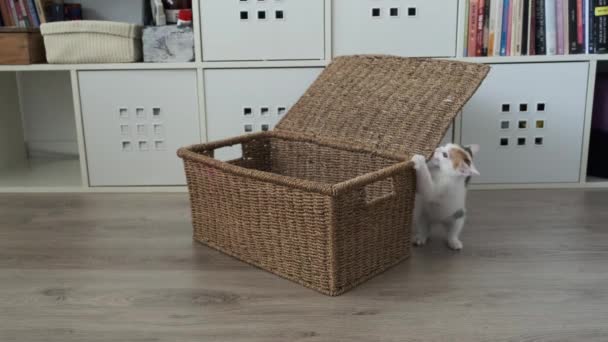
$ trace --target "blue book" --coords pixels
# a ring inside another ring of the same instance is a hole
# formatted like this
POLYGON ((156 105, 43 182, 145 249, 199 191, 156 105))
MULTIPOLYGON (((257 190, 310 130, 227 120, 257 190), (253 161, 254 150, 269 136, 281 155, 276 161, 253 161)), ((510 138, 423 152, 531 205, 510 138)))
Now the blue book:
POLYGON ((508 26, 510 25, 509 20, 509 1, 511 0, 503 0, 502 24, 501 30, 500 41, 500 56, 506 56, 507 37, 508 31, 508 26))
POLYGON ((35 5, 34 0, 28 0, 28 3, 29 11, 31 14, 33 21, 33 27, 40 27, 40 22, 39 15, 36 10, 36 6, 35 5))

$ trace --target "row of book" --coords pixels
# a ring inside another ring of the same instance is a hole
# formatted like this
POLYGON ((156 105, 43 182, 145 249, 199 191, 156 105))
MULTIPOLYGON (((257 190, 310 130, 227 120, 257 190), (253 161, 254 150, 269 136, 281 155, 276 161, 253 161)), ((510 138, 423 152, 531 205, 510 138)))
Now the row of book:
POLYGON ((608 53, 608 0, 467 0, 466 7, 468 21, 465 31, 465 48, 464 55, 469 57, 486 56, 556 55, 590 53, 608 53))
POLYGON ((82 19, 81 4, 64 4, 63 1, 51 0, 0 0, 0 26, 26 28, 35 28, 39 27, 41 23, 66 20, 78 20, 82 19))

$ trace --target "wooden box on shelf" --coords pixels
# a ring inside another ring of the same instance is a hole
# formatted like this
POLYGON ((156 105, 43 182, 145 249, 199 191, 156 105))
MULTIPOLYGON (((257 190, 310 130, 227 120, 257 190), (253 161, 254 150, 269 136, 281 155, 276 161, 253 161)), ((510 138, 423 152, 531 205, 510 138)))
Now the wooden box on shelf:
POLYGON ((0 64, 11 64, 15 65, 41 63, 45 63, 45 51, 42 37, 40 33, 39 29, 11 28, 0 28, 0 64))

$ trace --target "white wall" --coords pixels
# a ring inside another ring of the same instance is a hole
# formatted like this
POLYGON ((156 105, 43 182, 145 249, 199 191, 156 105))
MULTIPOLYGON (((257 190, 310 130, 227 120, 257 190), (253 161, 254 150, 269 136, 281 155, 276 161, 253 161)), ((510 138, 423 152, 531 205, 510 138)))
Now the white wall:
POLYGON ((29 155, 33 157, 51 157, 55 156, 72 157, 78 156, 78 150, 72 92, 69 72, 61 71, 46 71, 42 72, 24 72, 18 73, 18 78, 21 109, 23 119, 25 140, 27 144, 29 155))

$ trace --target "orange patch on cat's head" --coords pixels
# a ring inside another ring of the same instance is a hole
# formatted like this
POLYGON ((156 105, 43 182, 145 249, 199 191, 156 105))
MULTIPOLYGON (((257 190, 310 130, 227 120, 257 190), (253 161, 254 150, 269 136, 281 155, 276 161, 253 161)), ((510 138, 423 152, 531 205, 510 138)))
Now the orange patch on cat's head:
POLYGON ((466 164, 467 166, 471 166, 472 162, 471 156, 464 149, 457 147, 452 147, 449 151, 450 158, 452 162, 454 169, 458 169, 462 163, 466 164))

